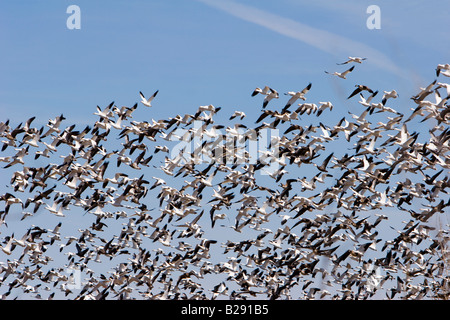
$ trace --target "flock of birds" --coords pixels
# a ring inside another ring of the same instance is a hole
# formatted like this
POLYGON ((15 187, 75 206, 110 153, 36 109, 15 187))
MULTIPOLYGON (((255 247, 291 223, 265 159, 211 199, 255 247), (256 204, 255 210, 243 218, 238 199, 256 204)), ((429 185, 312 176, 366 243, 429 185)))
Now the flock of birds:
MULTIPOLYGON (((324 113, 336 112, 331 102, 306 103, 311 83, 299 91, 287 92, 288 101, 276 107, 281 95, 271 87, 256 88, 251 95, 264 98, 254 129, 242 123, 231 125, 215 125, 214 116, 221 110, 211 105, 200 107, 196 113, 167 119, 146 121, 131 120, 138 105, 119 107, 112 103, 104 108, 97 107, 95 125, 79 129, 74 125, 63 127, 64 115, 59 116, 40 127, 33 127, 35 116, 16 126, 0 121, 1 152, 4 171, 12 173, 6 192, 0 196, 1 209, 0 294, 3 299, 23 298, 44 299, 61 298, 82 299, 368 299, 373 297, 393 299, 446 299, 450 297, 449 276, 448 227, 450 148, 450 104, 450 84, 440 80, 450 76, 450 64, 436 67, 436 79, 410 99, 415 106, 407 113, 398 111, 393 106, 398 95, 395 90, 385 92, 377 103, 378 90, 358 84, 350 92, 347 101, 361 107, 362 113, 348 113, 330 127, 319 120, 324 113), (223 157, 218 141, 221 129, 234 138, 229 148, 240 148, 235 142, 256 139, 264 129, 277 129, 282 133, 254 163, 248 161, 248 152, 234 152, 232 161, 223 157), (211 137, 195 150, 185 148, 171 154, 174 141, 190 142, 200 134, 211 137), (9 218, 18 214, 26 229, 22 235, 7 225, 19 223, 9 218), (85 224, 73 234, 64 236, 75 220, 85 224), (74 273, 67 270, 77 270, 83 276, 77 288, 74 273), (408 128, 414 121, 424 130, 411 132, 408 128), (58 221, 54 227, 43 226, 51 217, 58 221), (201 153, 207 161, 191 161, 201 153), (203 125, 193 129, 193 121, 200 121, 203 125), (267 169, 274 163, 278 164, 276 170, 267 169)), ((326 72, 345 80, 364 59, 350 56, 343 64, 353 65, 344 72, 326 72)), ((140 92, 142 106, 151 107, 157 92, 147 98, 140 92)), ((246 113, 236 110, 228 120, 243 120, 246 113)))

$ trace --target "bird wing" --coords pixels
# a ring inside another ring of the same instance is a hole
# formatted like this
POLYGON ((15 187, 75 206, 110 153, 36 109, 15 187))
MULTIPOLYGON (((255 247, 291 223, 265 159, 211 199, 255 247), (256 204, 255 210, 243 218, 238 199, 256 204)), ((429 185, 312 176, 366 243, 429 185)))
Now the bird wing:
POLYGON ((302 94, 306 94, 311 88, 312 87, 312 83, 309 83, 307 87, 304 88, 301 92, 302 94))
POLYGON ((353 91, 349 96, 347 99, 349 99, 362 91, 363 90, 359 87, 353 91))
POLYGON ((152 101, 156 96, 158 94, 159 90, 156 90, 152 96, 148 99, 148 101, 152 101))
POLYGON ((353 71, 354 67, 353 65, 352 67, 342 73, 342 75, 347 75, 349 73, 353 71))
POLYGON ((338 65, 343 65, 347 64, 351 62, 351 60, 348 60, 342 63, 335 63, 338 65))

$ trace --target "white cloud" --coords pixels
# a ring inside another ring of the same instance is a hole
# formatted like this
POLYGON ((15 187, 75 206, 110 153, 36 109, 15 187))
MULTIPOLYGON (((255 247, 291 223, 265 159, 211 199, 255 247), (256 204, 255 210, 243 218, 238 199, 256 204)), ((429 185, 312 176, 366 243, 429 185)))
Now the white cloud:
POLYGON ((323 51, 334 55, 367 57, 375 65, 396 75, 405 76, 401 69, 387 56, 384 53, 361 42, 352 40, 343 36, 328 31, 315 28, 288 18, 285 18, 263 10, 231 1, 207 0, 196 0, 221 10, 241 19, 261 26, 290 38, 298 40, 323 51))

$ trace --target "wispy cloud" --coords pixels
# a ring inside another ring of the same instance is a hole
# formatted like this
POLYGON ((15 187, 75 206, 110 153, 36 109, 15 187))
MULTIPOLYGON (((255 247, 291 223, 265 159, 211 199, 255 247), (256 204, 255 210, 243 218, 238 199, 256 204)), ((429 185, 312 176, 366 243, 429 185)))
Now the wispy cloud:
POLYGON ((390 58, 380 51, 365 44, 328 31, 315 28, 291 19, 282 17, 272 13, 256 8, 231 1, 209 0, 196 0, 221 10, 241 19, 261 26, 283 35, 303 42, 311 46, 333 55, 354 56, 363 56, 369 58, 372 63, 383 69, 400 76, 405 75, 402 71, 390 58))

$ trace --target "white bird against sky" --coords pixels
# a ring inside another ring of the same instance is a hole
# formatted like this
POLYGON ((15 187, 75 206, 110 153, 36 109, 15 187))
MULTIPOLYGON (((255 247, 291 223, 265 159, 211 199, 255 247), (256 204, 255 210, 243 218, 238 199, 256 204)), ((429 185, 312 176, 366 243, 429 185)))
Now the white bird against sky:
POLYGON ((154 98, 155 98, 159 91, 160 90, 158 90, 154 92, 153 95, 148 98, 145 98, 144 94, 140 91, 141 103, 146 106, 149 107, 151 107, 151 103, 154 98))

